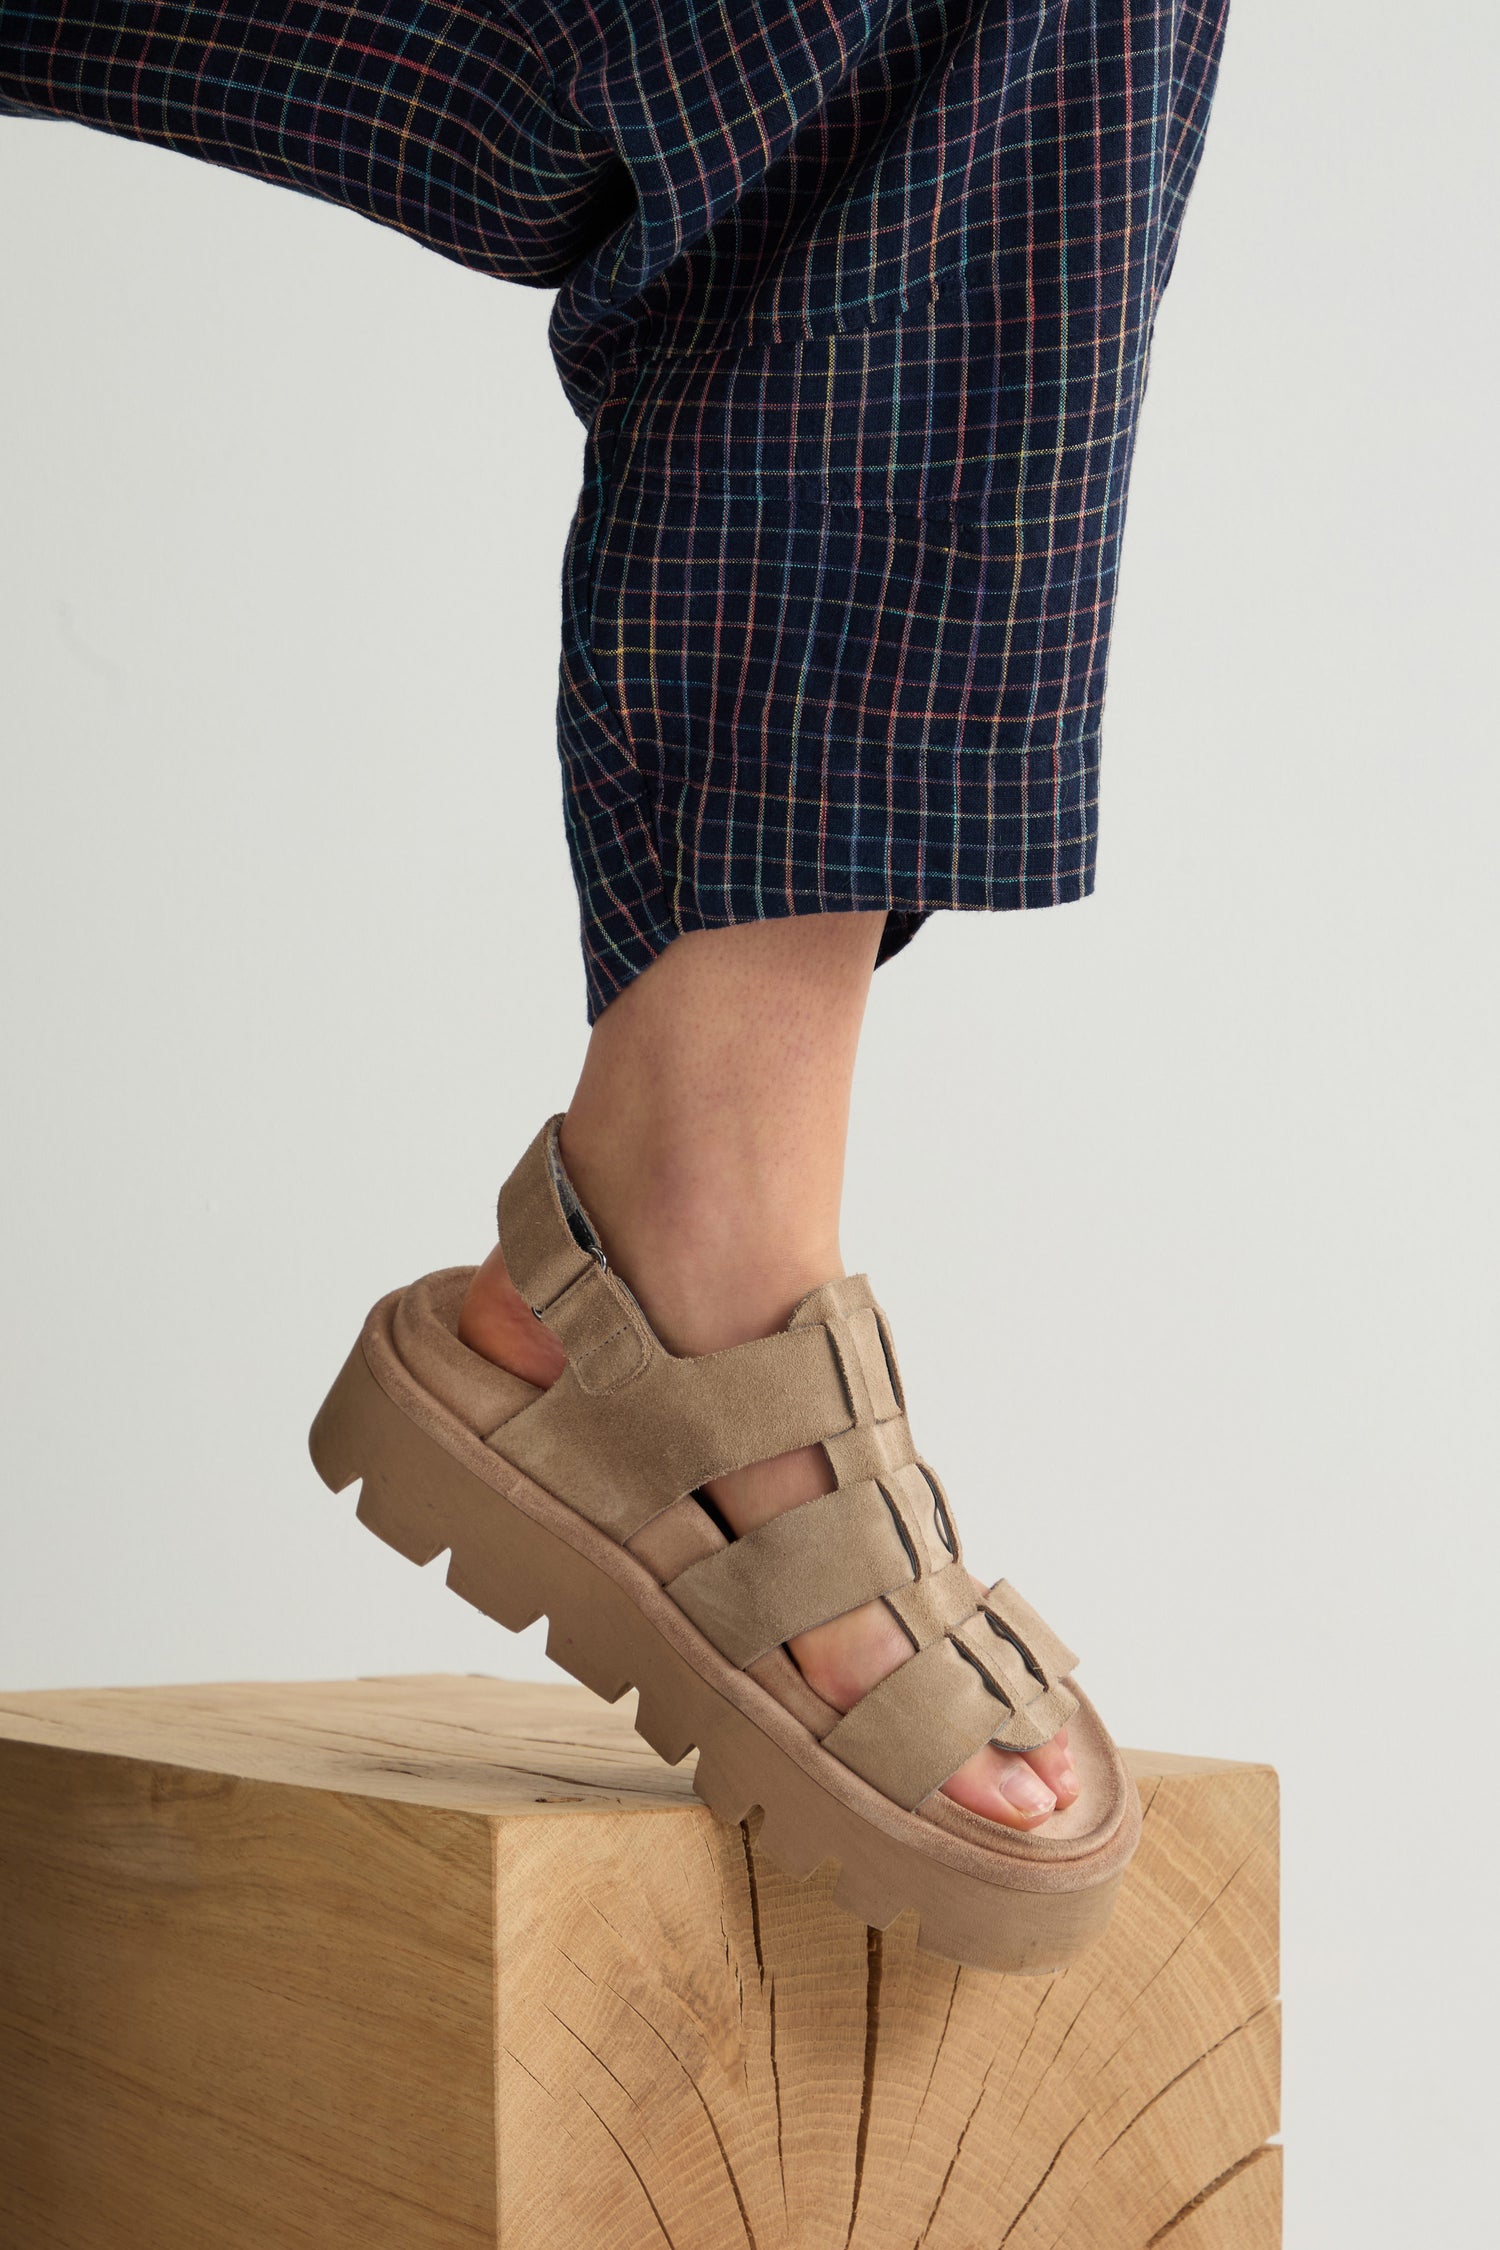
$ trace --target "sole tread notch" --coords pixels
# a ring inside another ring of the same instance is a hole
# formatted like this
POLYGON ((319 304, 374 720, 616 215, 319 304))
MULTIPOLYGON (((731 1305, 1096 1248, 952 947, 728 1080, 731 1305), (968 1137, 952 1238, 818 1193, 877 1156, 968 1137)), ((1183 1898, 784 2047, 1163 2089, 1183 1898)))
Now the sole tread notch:
POLYGON ((426 1567, 446 1551, 450 1543, 440 1526, 424 1520, 421 1512, 365 1476, 356 1510, 357 1520, 390 1547, 419 1567, 426 1567))

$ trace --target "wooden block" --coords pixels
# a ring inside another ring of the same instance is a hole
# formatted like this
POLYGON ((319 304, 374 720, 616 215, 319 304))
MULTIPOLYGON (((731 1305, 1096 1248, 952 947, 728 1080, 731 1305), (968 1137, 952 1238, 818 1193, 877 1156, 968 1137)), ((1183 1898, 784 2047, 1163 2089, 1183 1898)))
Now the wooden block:
POLYGON ((0 1698, 0 2246, 8 2250, 753 2250, 1273 2250, 1278 2241, 1275 1775, 1260 1767, 1137 1754, 1145 1831, 1108 1938, 1067 1972, 1033 1980, 957 1968, 917 1951, 904 1924, 869 1933, 833 1906, 821 1878, 799 1887, 759 1860, 746 1832, 722 1828, 613 1711, 572 1685, 523 1686, 470 1677, 36 1694, 0 1698))

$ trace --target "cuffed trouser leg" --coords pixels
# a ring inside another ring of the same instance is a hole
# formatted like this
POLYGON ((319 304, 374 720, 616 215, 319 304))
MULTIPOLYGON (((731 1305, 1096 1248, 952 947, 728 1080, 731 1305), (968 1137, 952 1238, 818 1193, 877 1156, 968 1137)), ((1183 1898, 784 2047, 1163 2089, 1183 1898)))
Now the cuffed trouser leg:
POLYGON ((599 417, 597 483, 577 526, 563 722, 569 810, 597 1006, 676 932, 793 913, 886 908, 888 955, 936 908, 1038 907, 1084 896, 1094 879, 1099 721, 1133 413, 1066 412, 1057 384, 1005 387, 997 307, 970 302, 954 316, 933 307, 857 337, 743 351, 713 368, 669 360, 645 368, 599 417), (980 473, 933 475, 936 368, 947 366, 953 408, 994 417, 980 473), (861 416, 878 387, 903 410, 912 384, 910 467, 878 445, 866 460, 861 416), (1048 389, 1045 447, 1030 427, 1048 389))
POLYGON ((706 12, 642 0, 469 9, 141 6, 0 1, 0 97, 186 149, 346 203, 484 271, 560 287, 552 336, 562 379, 589 429, 586 481, 566 564, 560 738, 592 1015, 682 931, 795 913, 885 908, 890 952, 935 908, 1012 908, 1080 897, 1093 886, 1100 713, 1128 473, 1153 324, 1201 145, 1226 0, 906 0, 906 5, 757 3, 706 12))
MULTIPOLYGON (((1165 8, 1124 0, 1086 8, 982 1, 963 9, 905 11, 876 58, 870 49, 812 95, 789 152, 737 193, 730 217, 661 277, 662 310, 616 341, 592 397, 589 475, 572 551, 562 713, 569 816, 596 1010, 677 932, 778 915, 884 907, 887 956, 936 908, 1038 907, 1084 896, 1095 880, 1100 723, 1121 529, 1152 328, 1201 144, 1222 32, 1223 0, 1165 8)), ((586 330, 565 290, 556 326, 583 365, 586 330)))

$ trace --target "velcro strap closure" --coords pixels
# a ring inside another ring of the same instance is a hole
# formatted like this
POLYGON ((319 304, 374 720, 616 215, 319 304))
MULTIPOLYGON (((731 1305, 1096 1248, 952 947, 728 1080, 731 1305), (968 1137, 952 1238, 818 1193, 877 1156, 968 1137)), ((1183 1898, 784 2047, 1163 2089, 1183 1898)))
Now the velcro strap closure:
POLYGON ((539 1314, 562 1295, 572 1281, 600 1262, 576 1239, 558 1197, 551 1152, 561 1119, 554 1116, 537 1134, 500 1190, 498 1209, 499 1232, 508 1273, 523 1298, 539 1314))
POLYGON ((791 1637, 910 1583, 912 1573, 905 1543, 886 1495, 871 1481, 814 1498, 748 1531, 722 1550, 690 1565, 666 1586, 673 1599, 730 1662, 743 1668, 791 1637))
MULTIPOLYGON (((556 1136, 561 1119, 552 1118, 535 1139, 501 1189, 498 1217, 507 1270, 520 1293, 561 1344, 578 1385, 587 1393, 609 1393, 641 1373, 658 1348, 632 1296, 605 1268, 602 1255, 583 1246, 569 1221, 559 1193, 556 1136)), ((593 1233, 579 1215, 585 1233, 593 1233)))
POLYGON ((538 1309, 540 1319, 560 1340, 576 1380, 586 1392, 603 1393, 617 1389, 644 1369, 654 1348, 643 1319, 630 1296, 593 1260, 553 1301, 538 1309))

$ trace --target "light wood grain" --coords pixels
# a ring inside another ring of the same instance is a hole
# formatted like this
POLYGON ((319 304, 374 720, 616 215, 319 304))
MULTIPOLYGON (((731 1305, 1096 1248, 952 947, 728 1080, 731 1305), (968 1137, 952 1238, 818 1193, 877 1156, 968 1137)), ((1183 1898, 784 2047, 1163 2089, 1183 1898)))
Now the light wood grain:
POLYGON ((833 1906, 823 1881, 793 1885, 711 1817, 613 1711, 573 1686, 428 1679, 0 1696, 0 2250, 422 2250, 499 2243, 521 2250, 1151 2250, 1273 2250, 1279 2239, 1279 2151, 1266 2145, 1276 2126, 1276 1797, 1267 1769, 1169 1757, 1134 1759, 1146 1808, 1143 1840, 1108 1937, 1065 1974, 1035 1980, 960 1970, 917 1951, 904 1925, 870 1934, 833 1906))

